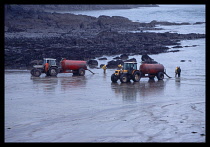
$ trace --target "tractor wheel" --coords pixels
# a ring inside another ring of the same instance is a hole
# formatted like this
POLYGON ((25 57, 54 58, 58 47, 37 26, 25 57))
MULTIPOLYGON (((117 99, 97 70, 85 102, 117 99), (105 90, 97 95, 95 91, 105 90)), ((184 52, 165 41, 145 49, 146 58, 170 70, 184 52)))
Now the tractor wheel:
POLYGON ((141 77, 141 73, 139 71, 135 71, 133 75, 133 78, 132 78, 134 82, 139 82, 141 77))
POLYGON ((79 71, 79 76, 84 76, 85 74, 85 70, 82 68, 80 68, 79 71))
POLYGON ((31 71, 31 75, 37 77, 39 77, 41 75, 41 71, 39 69, 33 68, 31 71))
POLYGON ((158 80, 163 80, 164 78, 164 73, 162 72, 158 72, 157 76, 158 80))
POLYGON ((118 80, 118 76, 117 76, 114 74, 112 74, 111 79, 112 82, 116 83, 118 80))
POLYGON ((127 74, 123 74, 122 76, 121 74, 120 81, 123 83, 127 83, 129 81, 128 78, 127 74))
POLYGON ((51 76, 57 76, 58 72, 58 68, 54 67, 51 67, 49 70, 50 77, 51 76))

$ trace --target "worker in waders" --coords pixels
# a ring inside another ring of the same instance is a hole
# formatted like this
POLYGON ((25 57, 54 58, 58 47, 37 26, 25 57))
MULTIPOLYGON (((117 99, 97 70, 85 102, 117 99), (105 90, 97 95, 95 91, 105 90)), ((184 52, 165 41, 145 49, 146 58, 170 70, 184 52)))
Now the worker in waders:
POLYGON ((103 71, 104 69, 104 73, 106 73, 106 70, 107 68, 105 64, 104 66, 102 66, 103 71))
POLYGON ((45 68, 45 72, 46 74, 49 68, 49 63, 45 63, 45 67, 44 70, 45 68))
POLYGON ((175 78, 177 75, 177 73, 179 78, 181 73, 181 68, 180 67, 176 67, 175 72, 175 78))
POLYGON ((118 66, 119 71, 120 69, 121 71, 123 67, 120 63, 118 66))

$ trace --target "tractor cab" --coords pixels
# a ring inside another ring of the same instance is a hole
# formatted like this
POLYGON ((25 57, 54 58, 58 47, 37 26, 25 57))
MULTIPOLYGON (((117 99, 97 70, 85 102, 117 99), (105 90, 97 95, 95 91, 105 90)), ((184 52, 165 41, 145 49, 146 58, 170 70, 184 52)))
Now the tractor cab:
POLYGON ((123 70, 127 70, 128 72, 132 72, 133 70, 137 70, 137 63, 135 62, 124 62, 123 70))
POLYGON ((50 58, 44 58, 43 66, 44 65, 47 63, 49 63, 50 66, 57 66, 56 63, 56 59, 50 58))

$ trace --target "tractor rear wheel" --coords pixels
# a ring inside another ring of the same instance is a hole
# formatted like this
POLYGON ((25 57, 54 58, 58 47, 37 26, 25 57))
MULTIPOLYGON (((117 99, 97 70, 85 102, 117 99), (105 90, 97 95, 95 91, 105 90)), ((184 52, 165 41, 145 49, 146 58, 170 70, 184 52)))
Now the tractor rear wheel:
POLYGON ((51 76, 57 76, 58 72, 58 68, 54 67, 51 67, 49 70, 50 77, 51 76))
POLYGON ((123 83, 127 83, 129 81, 128 78, 127 74, 122 74, 120 78, 120 81, 123 83))
POLYGON ((112 82, 116 83, 118 80, 118 76, 117 76, 114 74, 112 74, 111 79, 112 82))
POLYGON ((133 78, 132 78, 134 82, 139 82, 141 77, 141 73, 139 71, 135 71, 133 75, 133 78))
POLYGON ((39 77, 41 75, 41 71, 39 69, 33 68, 31 71, 31 75, 37 77, 39 77))
POLYGON ((158 72, 157 76, 158 80, 163 80, 164 78, 164 73, 162 72, 158 72))
POLYGON ((85 74, 85 70, 82 68, 80 68, 79 71, 79 76, 84 76, 85 74))

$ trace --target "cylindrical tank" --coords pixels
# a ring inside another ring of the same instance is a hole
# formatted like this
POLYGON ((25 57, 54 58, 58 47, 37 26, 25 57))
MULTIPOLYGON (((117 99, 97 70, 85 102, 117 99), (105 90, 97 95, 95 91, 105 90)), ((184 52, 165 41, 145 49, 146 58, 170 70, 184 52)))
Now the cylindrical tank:
POLYGON ((61 62, 61 67, 63 71, 70 70, 79 70, 81 68, 85 69, 86 70, 87 70, 87 66, 86 61, 73 60, 69 60, 63 59, 61 62))
POLYGON ((144 63, 140 65, 140 71, 144 74, 157 74, 159 72, 164 72, 164 66, 161 64, 150 64, 144 63))

